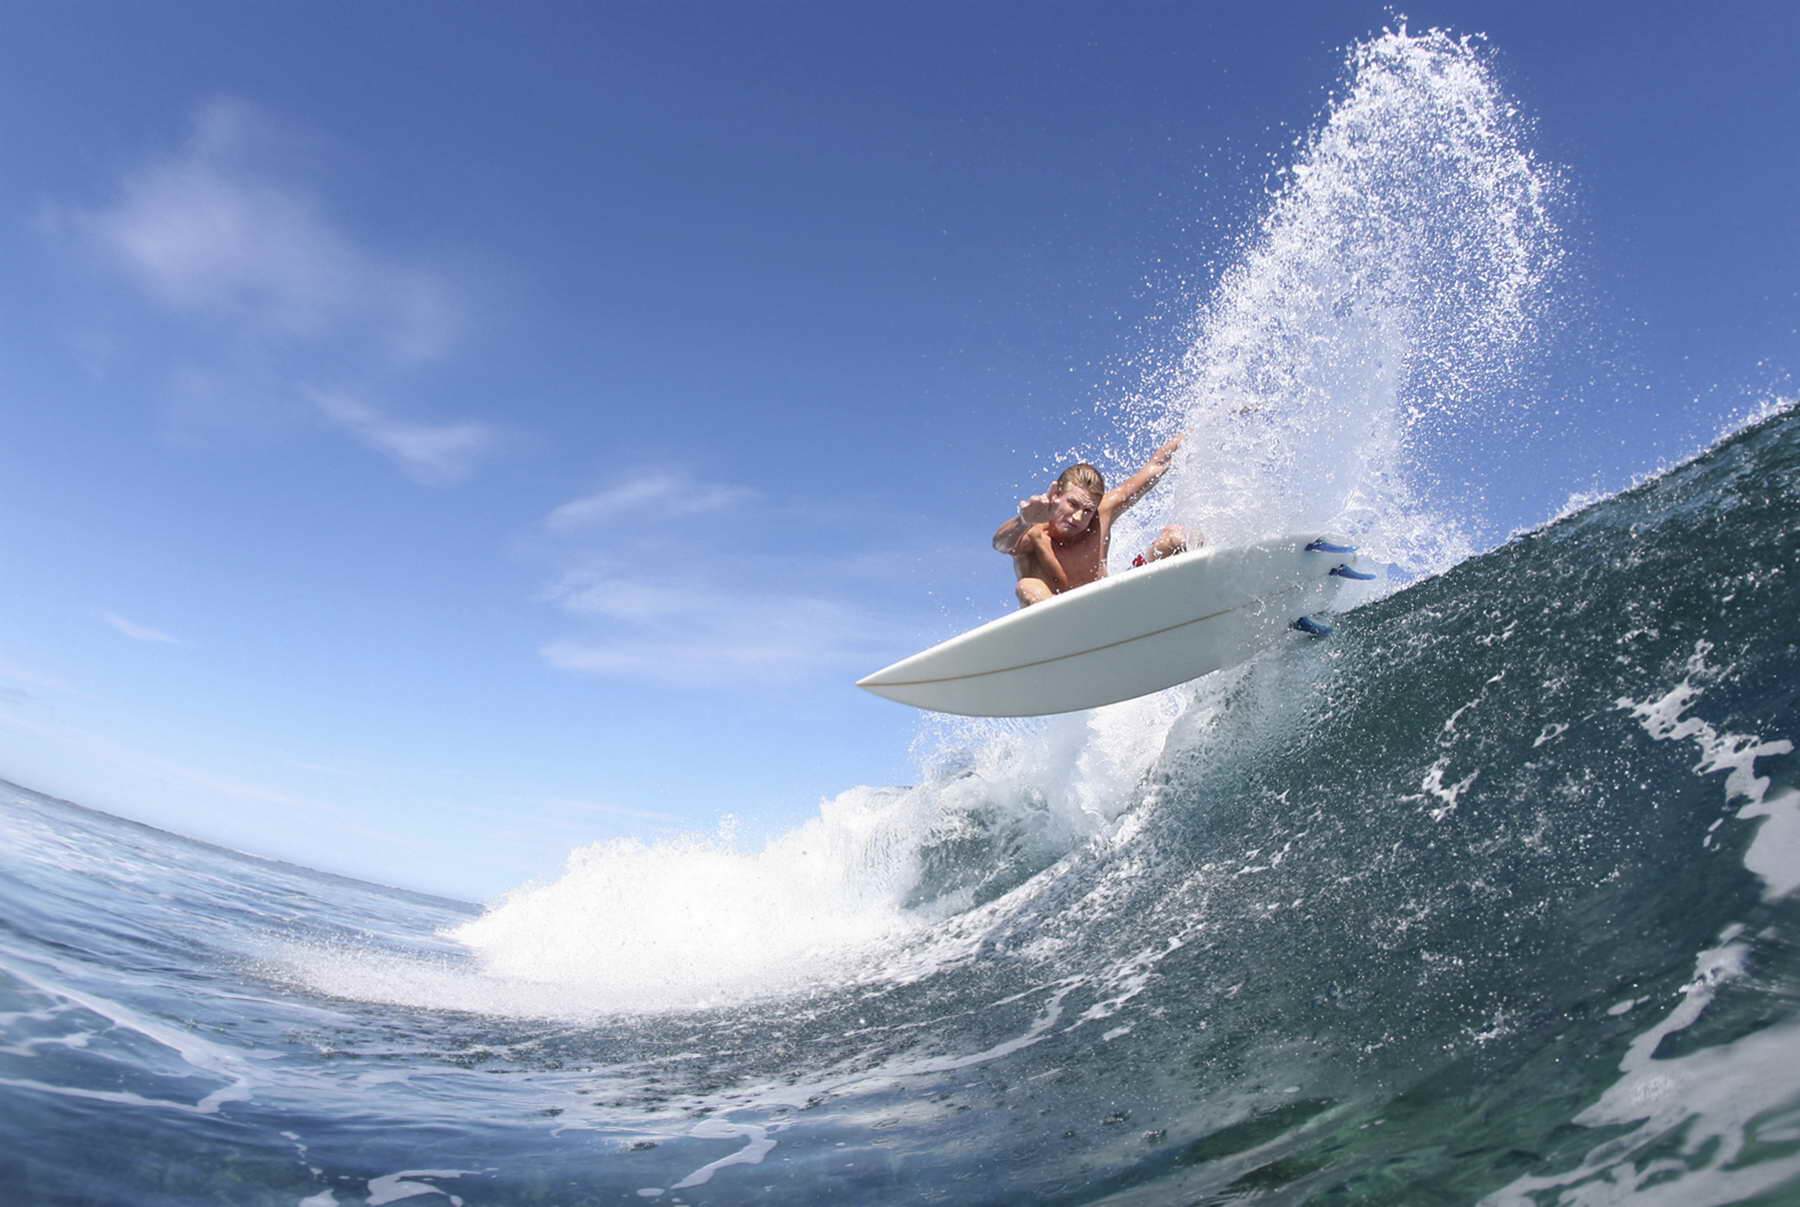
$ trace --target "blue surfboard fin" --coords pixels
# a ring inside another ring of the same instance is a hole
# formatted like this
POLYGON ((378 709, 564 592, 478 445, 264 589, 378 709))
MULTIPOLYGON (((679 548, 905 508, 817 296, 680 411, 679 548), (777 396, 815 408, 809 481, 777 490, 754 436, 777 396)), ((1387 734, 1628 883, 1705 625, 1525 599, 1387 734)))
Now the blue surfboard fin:
POLYGON ((1304 547, 1305 551, 1344 555, 1356 552, 1356 546, 1336 545, 1323 538, 1319 538, 1311 542, 1304 547))
POLYGON ((1376 579, 1374 574, 1357 571, 1346 564, 1340 564, 1329 571, 1329 575, 1354 580, 1366 581, 1376 579))
POLYGON ((1306 633, 1315 637, 1329 637, 1333 631, 1330 626, 1306 616, 1302 615, 1292 623, 1291 628, 1306 633))

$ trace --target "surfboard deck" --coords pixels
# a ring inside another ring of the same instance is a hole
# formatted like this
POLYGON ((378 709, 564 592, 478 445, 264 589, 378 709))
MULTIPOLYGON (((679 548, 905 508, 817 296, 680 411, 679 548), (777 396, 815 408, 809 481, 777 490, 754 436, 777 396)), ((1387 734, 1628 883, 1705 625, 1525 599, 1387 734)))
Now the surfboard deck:
POLYGON ((1034 716, 1092 708, 1157 691, 1248 659, 1289 630, 1299 618, 1330 607, 1345 579, 1370 577, 1357 569, 1355 549, 1337 538, 1308 535, 1273 539, 1239 547, 1193 550, 1100 580, 987 623, 864 677, 857 685, 879 695, 922 709, 971 716, 1034 716))

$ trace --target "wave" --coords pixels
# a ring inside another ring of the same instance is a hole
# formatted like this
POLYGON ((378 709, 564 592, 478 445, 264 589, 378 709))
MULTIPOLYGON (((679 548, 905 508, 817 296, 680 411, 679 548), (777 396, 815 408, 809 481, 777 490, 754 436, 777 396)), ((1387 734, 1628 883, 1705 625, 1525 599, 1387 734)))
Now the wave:
MULTIPOLYGON (((467 915, 437 903, 255 863, 27 799, 10 810, 5 963, 15 995, 12 1090, 57 1095, 62 1110, 188 1117, 207 1108, 263 1121, 273 1164, 289 1168, 290 1103, 307 1103, 323 1145, 345 1117, 399 1121, 354 1128, 364 1178, 412 1168, 424 1123, 516 1191, 552 1165, 582 1187, 692 1186, 731 1136, 782 1154, 752 1175, 803 1199, 834 1197, 822 1171, 872 1162, 876 1198, 955 1188, 1003 1166, 1008 1197, 1279 1198, 1734 1201, 1793 1183, 1793 1066, 1800 915, 1800 673, 1790 625, 1800 610, 1800 415, 1783 409, 1664 474, 1356 610, 1329 642, 1300 642, 1130 710, 1129 744, 1108 746, 1105 713, 983 733, 910 789, 869 793, 762 850, 621 848, 489 913, 492 953, 450 939, 467 915), (599 925, 641 966, 583 967, 599 925), (754 949, 705 976, 712 926, 754 949), (664 943, 684 944, 672 981, 649 974, 664 943), (631 1160, 595 1162, 592 1138, 629 1147, 631 1160), (880 1154, 902 1144, 904 1174, 880 1154)), ((187 1132, 193 1169, 216 1169, 206 1132, 187 1132)))

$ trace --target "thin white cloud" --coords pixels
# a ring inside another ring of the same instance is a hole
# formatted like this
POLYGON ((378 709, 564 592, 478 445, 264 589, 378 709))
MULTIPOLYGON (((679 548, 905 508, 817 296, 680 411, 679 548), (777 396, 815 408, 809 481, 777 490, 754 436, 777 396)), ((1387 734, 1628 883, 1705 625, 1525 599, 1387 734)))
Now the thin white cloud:
POLYGON ((0 680, 5 680, 34 689, 61 692, 72 691, 67 683, 59 679, 10 662, 0 661, 0 680))
MULTIPOLYGON (((232 800, 272 804, 305 811, 310 816, 333 815, 344 830, 376 839, 391 840, 393 835, 366 827, 362 814, 326 801, 299 796, 280 787, 214 772, 137 749, 80 727, 0 713, 0 725, 40 738, 65 751, 86 755, 84 762, 75 764, 109 779, 119 776, 131 786, 126 799, 137 799, 145 784, 172 777, 232 800)), ((104 794, 100 800, 86 802, 104 806, 104 794)))
POLYGON ((540 654, 553 667, 608 678, 686 686, 732 682, 772 683, 861 669, 896 640, 889 622, 849 603, 817 595, 754 587, 738 575, 649 577, 616 567, 592 566, 566 575, 547 594, 548 600, 574 617, 606 621, 599 633, 554 640, 541 647, 540 654))
POLYGON ((109 612, 102 612, 99 617, 107 624, 125 636, 138 641, 161 643, 179 643, 179 639, 160 630, 133 622, 115 613, 109 612))
POLYGON ((562 822, 578 823, 600 818, 649 821, 667 824, 679 824, 684 819, 672 813, 618 805, 609 802, 560 798, 552 798, 544 802, 544 811, 562 822))
POLYGON ((545 524, 551 531, 566 532, 595 526, 624 516, 649 511, 671 518, 686 517, 721 510, 756 497, 753 490, 741 486, 697 481, 684 472, 641 470, 629 474, 615 484, 556 506, 545 518, 545 524))
POLYGON ((370 448, 391 458, 414 480, 427 485, 451 485, 470 477, 478 460, 493 448, 499 434, 489 425, 469 420, 432 424, 398 420, 357 399, 338 393, 310 391, 311 396, 327 419, 370 448))
POLYGON ((579 615, 643 621, 670 619, 701 606, 691 585, 652 581, 620 575, 597 574, 589 571, 579 571, 567 575, 547 593, 547 598, 565 611, 579 615))
POLYGON ((341 332, 373 332, 390 354, 404 361, 426 360, 447 352, 459 325, 460 302, 456 290, 440 273, 381 254, 362 245, 331 218, 321 197, 287 172, 289 141, 250 105, 226 98, 200 108, 187 143, 176 153, 154 160, 122 179, 115 201, 99 211, 55 216, 52 225, 69 225, 83 232, 154 299, 172 308, 226 316, 262 330, 310 339, 341 332))

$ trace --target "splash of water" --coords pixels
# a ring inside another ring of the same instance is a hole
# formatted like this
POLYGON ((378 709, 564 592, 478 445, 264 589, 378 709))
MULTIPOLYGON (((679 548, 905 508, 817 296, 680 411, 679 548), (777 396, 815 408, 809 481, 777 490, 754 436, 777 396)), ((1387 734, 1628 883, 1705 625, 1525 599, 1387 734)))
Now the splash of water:
POLYGON ((1561 250, 1551 206, 1557 182, 1523 145, 1524 124, 1475 42, 1435 30, 1415 36, 1401 27, 1351 49, 1342 94, 1284 172, 1267 212, 1198 315, 1196 337, 1185 355, 1115 409, 1123 441, 1107 453, 1119 470, 1127 468, 1170 431, 1187 431, 1190 439, 1156 502, 1120 528, 1119 548, 1128 557, 1165 516, 1181 518, 1216 543, 1236 543, 1316 526, 1346 532, 1371 552, 1415 574, 1440 571, 1472 550, 1457 521, 1430 508, 1430 442, 1479 417, 1541 316, 1561 250))
POLYGON ((922 928, 1011 888, 1092 833, 1135 800, 1120 788, 1152 762, 1165 726, 1138 725, 1136 745, 1099 741, 1085 716, 1064 718, 1059 725, 994 735, 957 766, 941 765, 920 785, 903 789, 854 788, 822 803, 820 816, 754 850, 742 849, 731 830, 651 844, 623 838, 572 851, 562 876, 550 884, 525 886, 451 936, 477 954, 486 976, 480 984, 440 967, 412 967, 380 956, 326 973, 313 953, 311 980, 328 974, 334 991, 351 994, 510 1014, 703 1008, 891 971, 879 959, 883 943, 915 937, 922 928), (542 986, 557 986, 558 1001, 547 1001, 542 986))
POLYGON ((605 988, 607 996, 642 1009, 668 1005, 701 1006, 734 1000, 752 988, 766 993, 778 987, 767 974, 791 984, 823 976, 831 957, 912 928, 900 905, 917 875, 919 803, 904 792, 856 789, 825 803, 820 816, 753 853, 740 850, 729 825, 712 837, 692 836, 654 845, 623 838, 574 850, 560 880, 514 891, 502 905, 454 933, 479 954, 490 974, 519 981, 605 988))

